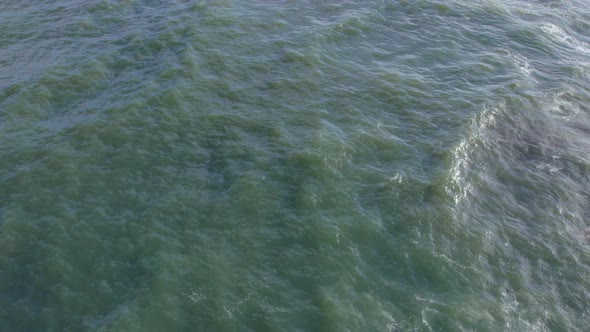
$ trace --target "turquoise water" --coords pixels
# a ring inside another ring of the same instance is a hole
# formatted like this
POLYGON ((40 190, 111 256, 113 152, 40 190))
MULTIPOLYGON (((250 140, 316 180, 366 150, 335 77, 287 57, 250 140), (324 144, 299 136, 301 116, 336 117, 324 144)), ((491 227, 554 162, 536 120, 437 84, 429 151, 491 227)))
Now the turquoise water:
POLYGON ((304 1, 158 0, 30 1, 0 0, 0 331, 586 331, 590 325, 590 9, 584 0, 540 1, 507 0, 463 1, 304 1))

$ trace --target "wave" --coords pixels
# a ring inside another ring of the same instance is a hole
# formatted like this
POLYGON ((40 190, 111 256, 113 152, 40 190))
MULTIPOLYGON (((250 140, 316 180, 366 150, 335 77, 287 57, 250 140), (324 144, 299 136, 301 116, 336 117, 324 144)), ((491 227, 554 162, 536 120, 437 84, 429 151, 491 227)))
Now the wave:
POLYGON ((488 147, 492 142, 486 138, 486 130, 495 125, 499 114, 502 110, 502 106, 497 107, 484 107, 484 111, 472 120, 470 125, 469 134, 452 150, 452 158, 453 162, 450 171, 450 177, 451 181, 447 187, 447 191, 453 198, 456 206, 460 205, 470 194, 472 190, 472 186, 469 179, 470 168, 475 161, 475 154, 483 148, 488 147))
POLYGON ((502 313, 491 314, 499 321, 512 328, 518 326, 526 329, 544 330, 553 324, 579 324, 575 314, 588 301, 581 299, 566 301, 562 284, 555 280, 539 279, 548 263, 554 268, 559 269, 572 280, 572 285, 586 291, 590 288, 589 283, 577 277, 570 264, 583 265, 587 269, 590 261, 588 246, 588 209, 590 196, 587 189, 590 184, 590 164, 582 151, 590 150, 590 125, 583 104, 583 97, 571 91, 561 91, 538 99, 508 98, 498 104, 484 106, 482 112, 473 118, 465 136, 452 151, 446 189, 453 205, 451 209, 457 233, 464 232, 468 234, 469 249, 477 258, 470 264, 480 272, 482 280, 493 280, 481 285, 503 309, 502 313), (535 320, 524 319, 521 304, 524 298, 514 295, 519 291, 534 292, 537 287, 557 290, 555 294, 543 297, 546 302, 529 306, 525 315, 539 317, 535 320), (566 309, 555 317, 546 317, 543 312, 553 312, 550 306, 559 300, 566 309), (516 281, 507 282, 505 286, 500 285, 502 280, 508 280, 514 277, 516 281), (569 248, 578 248, 575 254, 569 248))
POLYGON ((547 23, 541 27, 542 31, 549 35, 553 39, 560 43, 564 44, 570 48, 582 52, 586 54, 590 54, 590 46, 588 43, 581 41, 577 39, 573 36, 569 34, 562 28, 556 25, 551 23, 547 23))
POLYGON ((521 54, 507 50, 504 51, 508 54, 510 59, 519 70, 528 79, 534 82, 535 80, 533 76, 535 71, 535 69, 530 63, 527 57, 521 54))

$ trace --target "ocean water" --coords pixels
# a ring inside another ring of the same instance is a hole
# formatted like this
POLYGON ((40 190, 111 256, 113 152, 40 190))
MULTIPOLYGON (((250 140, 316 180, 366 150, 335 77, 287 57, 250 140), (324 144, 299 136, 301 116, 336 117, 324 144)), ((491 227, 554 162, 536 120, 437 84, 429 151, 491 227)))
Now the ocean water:
POLYGON ((590 8, 586 0, 525 1, 521 0, 350 0, 346 1, 118 0, 0 0, 0 331, 587 331, 590 325, 590 8))

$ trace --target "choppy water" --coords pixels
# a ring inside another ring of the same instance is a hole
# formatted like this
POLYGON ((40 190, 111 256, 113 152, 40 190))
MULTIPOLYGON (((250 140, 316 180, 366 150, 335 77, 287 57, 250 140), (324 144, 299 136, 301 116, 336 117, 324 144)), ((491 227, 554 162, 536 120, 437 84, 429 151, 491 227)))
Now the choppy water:
POLYGON ((585 0, 387 1, 161 1, 157 0, 29 1, 1 0, 0 9, 0 331, 585 331, 590 325, 590 8, 585 0))

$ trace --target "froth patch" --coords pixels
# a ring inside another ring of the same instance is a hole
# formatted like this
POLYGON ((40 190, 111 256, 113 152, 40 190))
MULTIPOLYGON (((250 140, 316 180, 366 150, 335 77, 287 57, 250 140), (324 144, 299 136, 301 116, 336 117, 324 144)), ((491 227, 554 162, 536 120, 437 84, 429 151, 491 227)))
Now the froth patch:
POLYGON ((547 23, 540 28, 553 39, 559 42, 568 46, 568 47, 584 53, 590 54, 590 45, 584 42, 577 39, 568 33, 560 27, 556 25, 551 23, 547 23))

